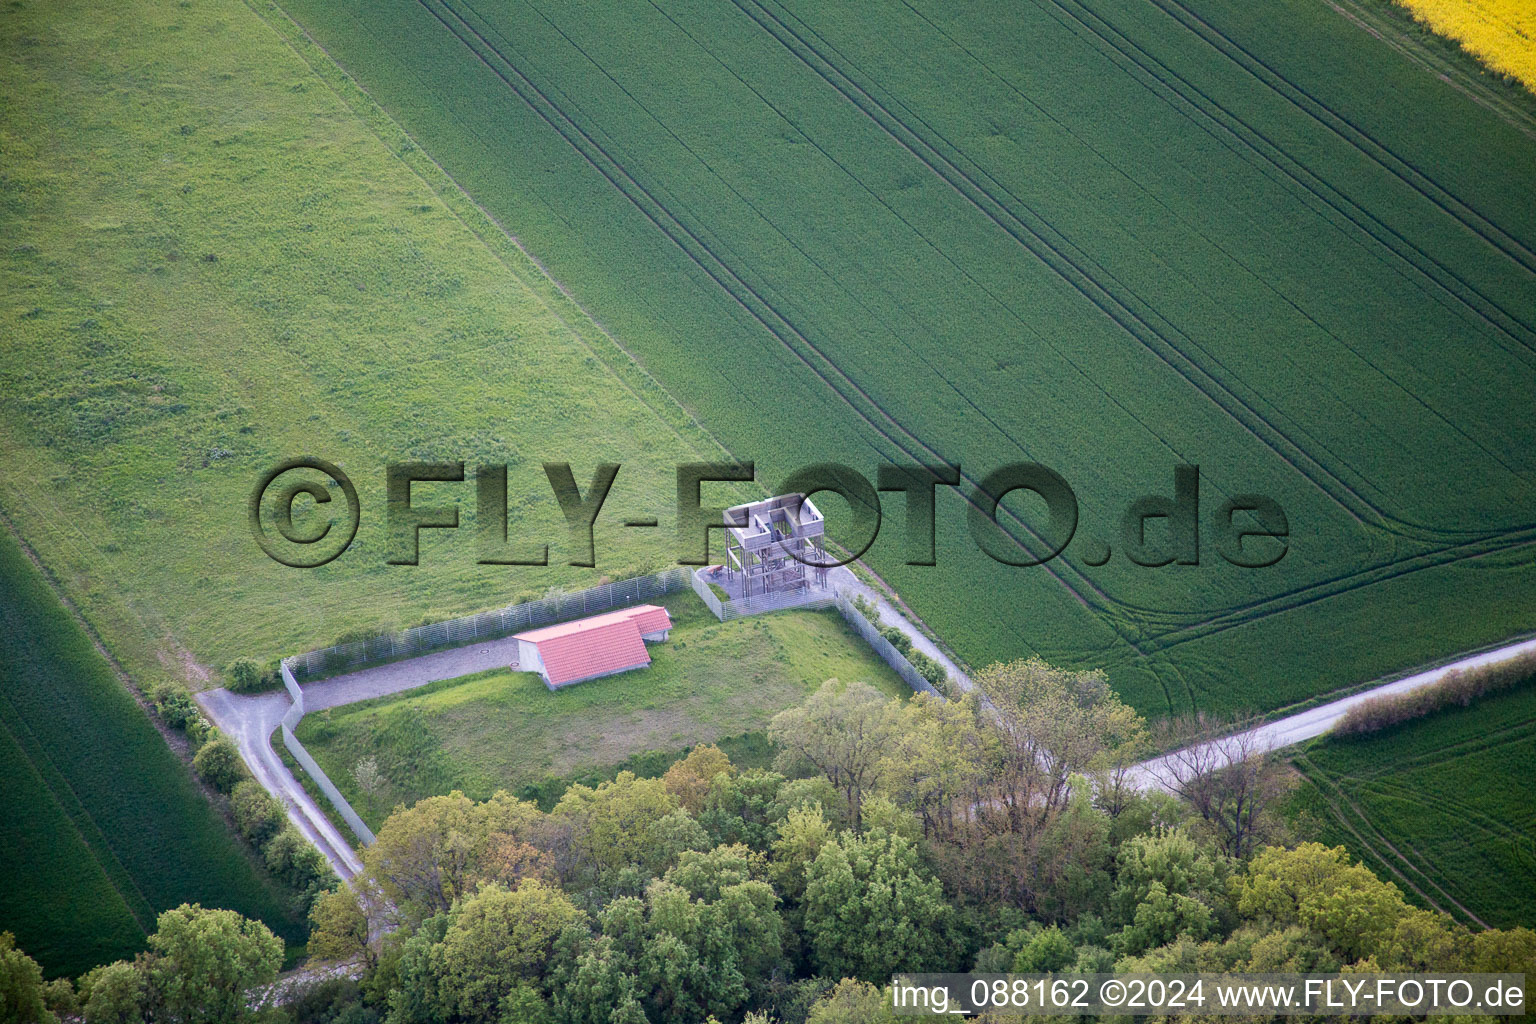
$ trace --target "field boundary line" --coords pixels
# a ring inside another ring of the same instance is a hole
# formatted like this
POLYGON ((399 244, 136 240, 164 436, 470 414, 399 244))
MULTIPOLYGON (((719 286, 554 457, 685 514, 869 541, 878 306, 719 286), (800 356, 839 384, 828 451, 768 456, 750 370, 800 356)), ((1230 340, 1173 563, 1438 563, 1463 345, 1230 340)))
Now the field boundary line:
MULTIPOLYGON (((1518 130, 1536 140, 1536 118, 1513 102, 1497 95, 1490 87, 1474 78, 1451 57, 1433 53, 1429 47, 1415 41, 1397 25, 1390 24, 1391 17, 1368 9, 1356 0, 1323 0, 1336 12, 1385 44, 1421 66, 1425 70, 1456 88, 1518 130)), ((1481 62, 1462 47, 1458 41, 1433 33, 1436 37, 1457 48, 1458 53, 1482 67, 1481 62)))

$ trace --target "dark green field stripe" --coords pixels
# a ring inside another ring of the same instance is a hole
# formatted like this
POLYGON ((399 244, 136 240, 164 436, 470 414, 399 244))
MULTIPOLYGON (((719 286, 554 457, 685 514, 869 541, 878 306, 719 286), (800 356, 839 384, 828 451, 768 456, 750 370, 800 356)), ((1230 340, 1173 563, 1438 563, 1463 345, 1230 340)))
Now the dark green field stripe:
POLYGON ((70 821, 81 841, 92 855, 141 931, 147 936, 155 919, 155 913, 131 874, 117 857, 106 837, 82 803, 73 788, 44 750, 7 696, 0 694, 0 727, 5 729, 48 790, 59 809, 70 821))

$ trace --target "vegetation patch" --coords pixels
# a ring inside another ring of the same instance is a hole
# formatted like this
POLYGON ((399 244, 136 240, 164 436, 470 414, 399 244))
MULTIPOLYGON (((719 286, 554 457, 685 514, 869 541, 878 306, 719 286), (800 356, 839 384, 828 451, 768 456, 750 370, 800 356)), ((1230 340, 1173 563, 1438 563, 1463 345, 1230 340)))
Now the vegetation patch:
POLYGON ((1290 807, 1301 828, 1317 831, 1325 843, 1344 845, 1420 904, 1446 911, 1461 920, 1501 927, 1536 925, 1536 895, 1528 882, 1536 873, 1536 807, 1530 799, 1529 780, 1536 775, 1536 689, 1527 687, 1487 696, 1471 707, 1454 708, 1365 735, 1320 740, 1293 760, 1307 780, 1290 807))
POLYGON ((296 734, 365 820, 376 825, 397 804, 457 789, 481 799, 500 789, 529 788, 528 795, 547 797, 567 779, 626 765, 641 774, 660 775, 684 747, 724 739, 728 750, 762 761, 763 739, 754 737, 776 712, 796 703, 827 678, 869 682, 891 697, 911 692, 833 610, 781 612, 719 623, 690 592, 667 599, 674 623, 668 642, 648 645, 651 667, 549 691, 536 674, 497 670, 435 683, 414 691, 306 715, 296 734), (370 793, 359 784, 359 765, 371 759, 379 774, 370 793))

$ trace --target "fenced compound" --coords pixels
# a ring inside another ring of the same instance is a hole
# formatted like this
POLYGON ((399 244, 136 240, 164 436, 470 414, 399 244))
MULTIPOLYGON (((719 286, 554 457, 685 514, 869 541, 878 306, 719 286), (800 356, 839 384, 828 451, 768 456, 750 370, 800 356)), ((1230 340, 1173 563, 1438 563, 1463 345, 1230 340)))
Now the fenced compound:
POLYGON ((503 638, 524 630, 659 597, 688 588, 693 574, 689 569, 678 567, 652 574, 522 603, 493 611, 432 623, 309 652, 285 659, 295 678, 310 681, 372 664, 381 663, 486 640, 503 638))
POLYGON ((836 604, 841 614, 870 646, 914 691, 930 694, 941 700, 946 699, 912 664, 895 646, 891 644, 854 604, 847 592, 841 590, 837 593, 836 604))
POLYGON ((721 599, 697 573, 682 567, 492 611, 283 659, 279 670, 292 702, 280 725, 284 745, 364 844, 373 844, 375 835, 293 734, 305 712, 305 698, 297 680, 301 673, 308 680, 373 663, 414 656, 469 643, 505 637, 525 629, 678 592, 690 586, 714 615, 722 621, 781 608, 822 608, 834 605, 865 642, 915 691, 945 699, 855 605, 847 590, 837 589, 755 597, 748 608, 741 602, 721 599))

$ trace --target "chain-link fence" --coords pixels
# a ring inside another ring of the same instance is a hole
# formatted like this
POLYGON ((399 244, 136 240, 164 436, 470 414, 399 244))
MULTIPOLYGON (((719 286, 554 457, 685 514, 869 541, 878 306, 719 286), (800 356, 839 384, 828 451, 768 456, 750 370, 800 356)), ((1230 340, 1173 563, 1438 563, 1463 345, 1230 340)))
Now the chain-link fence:
POLYGON ((837 606, 842 615, 881 658, 916 692, 928 693, 944 701, 944 696, 922 676, 906 657, 885 638, 854 604, 849 595, 844 591, 838 591, 837 606))
POLYGON ((311 681, 367 665, 380 663, 486 640, 503 638, 530 628, 653 599, 688 588, 692 571, 679 567, 656 573, 535 600, 480 614, 418 626, 413 628, 321 649, 285 659, 297 680, 311 681))

